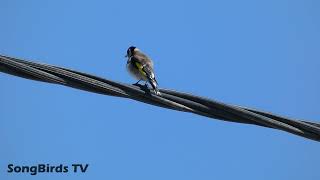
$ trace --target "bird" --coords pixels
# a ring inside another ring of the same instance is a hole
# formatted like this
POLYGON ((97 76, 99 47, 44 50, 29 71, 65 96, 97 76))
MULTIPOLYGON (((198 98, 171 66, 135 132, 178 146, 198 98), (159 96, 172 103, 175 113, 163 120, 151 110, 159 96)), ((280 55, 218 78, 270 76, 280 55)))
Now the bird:
POLYGON ((127 64, 126 66, 129 73, 131 75, 139 81, 134 84, 135 85, 139 84, 140 81, 145 81, 145 86, 147 86, 147 82, 151 85, 156 95, 161 95, 160 91, 158 89, 158 83, 155 77, 155 74, 153 68, 153 61, 145 54, 136 47, 135 46, 131 46, 127 49, 127 53, 125 57, 127 57, 127 64))

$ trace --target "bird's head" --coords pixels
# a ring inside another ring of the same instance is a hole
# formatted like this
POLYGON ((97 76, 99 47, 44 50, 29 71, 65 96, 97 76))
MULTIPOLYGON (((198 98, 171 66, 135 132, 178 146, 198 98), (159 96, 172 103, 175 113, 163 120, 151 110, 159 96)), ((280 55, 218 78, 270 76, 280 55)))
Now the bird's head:
POLYGON ((128 57, 129 58, 133 56, 135 52, 139 51, 139 49, 133 46, 132 46, 128 48, 127 53, 125 57, 128 57))

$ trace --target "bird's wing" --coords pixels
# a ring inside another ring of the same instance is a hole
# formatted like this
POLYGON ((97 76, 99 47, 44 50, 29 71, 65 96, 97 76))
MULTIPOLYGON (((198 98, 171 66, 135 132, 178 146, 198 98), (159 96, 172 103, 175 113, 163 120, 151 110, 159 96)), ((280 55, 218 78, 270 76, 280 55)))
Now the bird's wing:
POLYGON ((144 66, 139 62, 137 61, 132 62, 134 63, 134 64, 141 74, 147 77, 147 74, 144 70, 144 66))
POLYGON ((141 74, 148 78, 149 80, 153 80, 157 82, 155 78, 154 71, 153 73, 153 68, 147 63, 142 64, 142 62, 135 58, 132 59, 134 64, 141 74))
POLYGON ((148 66, 144 66, 142 69, 143 72, 145 72, 149 80, 153 80, 157 83, 153 70, 153 69, 148 66))
POLYGON ((151 59, 144 54, 142 53, 138 52, 132 57, 142 64, 147 64, 153 68, 153 63, 151 59))

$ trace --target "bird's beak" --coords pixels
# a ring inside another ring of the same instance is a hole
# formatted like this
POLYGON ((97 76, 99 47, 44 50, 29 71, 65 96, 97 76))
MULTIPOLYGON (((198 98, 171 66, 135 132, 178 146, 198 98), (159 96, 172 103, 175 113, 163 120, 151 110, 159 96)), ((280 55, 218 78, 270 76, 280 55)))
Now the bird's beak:
POLYGON ((125 58, 129 57, 127 56, 129 55, 125 55, 125 58))

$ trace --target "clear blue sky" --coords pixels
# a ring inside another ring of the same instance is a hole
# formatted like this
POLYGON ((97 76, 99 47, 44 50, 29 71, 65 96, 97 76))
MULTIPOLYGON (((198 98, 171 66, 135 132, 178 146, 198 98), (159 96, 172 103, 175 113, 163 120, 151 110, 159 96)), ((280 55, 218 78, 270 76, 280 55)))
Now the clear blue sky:
MULTIPOLYGON (((126 83, 136 82, 127 73, 125 69, 126 60, 124 56, 128 46, 135 45, 152 57, 155 62, 155 70, 161 87, 188 92, 228 103, 260 109, 295 118, 320 121, 319 69, 320 65, 320 2, 315 0, 280 0, 258 1, 251 0, 203 1, 105 1, 94 0, 90 1, 60 0, 51 1, 35 0, 22 1, 12 0, 0 0, 0 54, 18 57, 70 68, 126 83)), ((126 99, 104 96, 60 86, 22 79, 1 73, 0 78, 0 176, 0 180, 35 179, 104 179, 108 180, 147 179, 161 180, 166 179, 202 180, 221 179, 289 179, 293 180, 308 179, 319 179, 320 144, 316 142, 280 131, 254 126, 224 122, 187 113, 183 113, 152 106, 126 99), (59 164, 90 163, 89 171, 84 174, 41 174, 34 176, 27 174, 7 174, 6 167, 10 162, 19 165, 34 165, 40 163, 59 164)))

